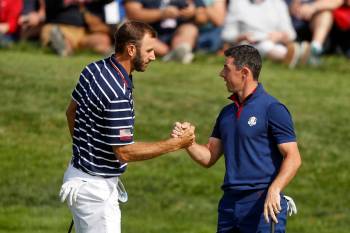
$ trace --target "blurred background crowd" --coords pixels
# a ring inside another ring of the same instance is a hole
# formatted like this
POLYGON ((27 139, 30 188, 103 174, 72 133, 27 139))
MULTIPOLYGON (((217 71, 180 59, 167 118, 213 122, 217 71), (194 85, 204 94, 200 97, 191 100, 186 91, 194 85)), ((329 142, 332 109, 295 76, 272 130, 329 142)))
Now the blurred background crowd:
POLYGON ((56 53, 61 56, 69 56, 79 50, 88 49, 105 55, 113 53, 114 32, 117 26, 126 20, 139 20, 150 24, 158 31, 158 39, 155 49, 156 53, 164 61, 176 61, 186 64, 191 63, 196 53, 210 53, 222 55, 225 48, 235 44, 250 44, 256 47, 264 58, 287 64, 291 68, 301 65, 309 64, 313 66, 320 66, 322 55, 332 53, 342 54, 350 59, 350 0, 0 0, 0 47, 9 48, 18 41, 25 40, 36 40, 56 53))

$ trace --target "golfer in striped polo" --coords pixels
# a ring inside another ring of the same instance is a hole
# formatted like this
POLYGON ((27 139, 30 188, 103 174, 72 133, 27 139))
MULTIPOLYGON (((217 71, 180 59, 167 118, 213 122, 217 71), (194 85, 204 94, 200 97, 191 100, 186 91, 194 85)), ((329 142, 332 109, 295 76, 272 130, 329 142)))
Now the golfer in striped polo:
POLYGON ((155 59, 154 46, 156 39, 156 32, 149 25, 134 21, 130 21, 123 24, 117 31, 115 35, 115 54, 105 59, 90 64, 83 69, 78 82, 72 94, 72 99, 67 110, 67 119, 73 142, 73 154, 72 159, 64 175, 64 179, 60 194, 62 201, 67 200, 68 206, 72 213, 77 233, 107 233, 111 232, 116 233, 120 232, 120 211, 118 201, 125 198, 120 187, 119 178, 125 171, 127 167, 127 162, 145 160, 192 145, 194 138, 193 127, 189 129, 180 137, 152 143, 134 142, 134 114, 132 92, 132 83, 131 74, 134 70, 139 71, 145 71, 149 63, 155 59))

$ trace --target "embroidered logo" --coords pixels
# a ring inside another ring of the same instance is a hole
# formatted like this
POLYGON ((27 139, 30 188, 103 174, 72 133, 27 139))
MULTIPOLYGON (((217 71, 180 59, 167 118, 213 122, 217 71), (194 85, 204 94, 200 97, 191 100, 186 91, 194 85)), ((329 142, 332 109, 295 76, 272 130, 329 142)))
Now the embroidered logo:
POLYGON ((248 125, 252 127, 252 126, 256 125, 257 121, 257 118, 255 116, 251 116, 253 117, 250 117, 248 121, 248 125))

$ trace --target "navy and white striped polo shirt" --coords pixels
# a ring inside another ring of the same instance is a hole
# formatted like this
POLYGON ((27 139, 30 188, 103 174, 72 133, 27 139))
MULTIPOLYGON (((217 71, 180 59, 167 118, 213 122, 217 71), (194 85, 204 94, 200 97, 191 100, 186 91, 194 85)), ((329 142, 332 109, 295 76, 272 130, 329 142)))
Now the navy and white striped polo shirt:
POLYGON ((110 57, 90 64, 84 68, 80 75, 79 81, 71 96, 78 105, 76 112, 73 139, 73 157, 72 162, 73 166, 89 174, 98 176, 109 177, 119 176, 126 170, 127 164, 119 162, 112 149, 112 146, 119 145, 133 144, 134 119, 134 115, 132 93, 132 81, 123 67, 118 63, 113 55, 110 57))

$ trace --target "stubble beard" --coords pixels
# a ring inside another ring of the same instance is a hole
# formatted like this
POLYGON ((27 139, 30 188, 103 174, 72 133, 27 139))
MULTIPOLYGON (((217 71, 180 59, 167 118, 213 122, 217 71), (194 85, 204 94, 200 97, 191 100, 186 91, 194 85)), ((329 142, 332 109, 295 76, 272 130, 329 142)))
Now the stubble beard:
POLYGON ((139 49, 137 49, 136 57, 133 60, 133 65, 135 70, 139 72, 144 72, 146 69, 146 67, 141 56, 141 53, 139 49))

